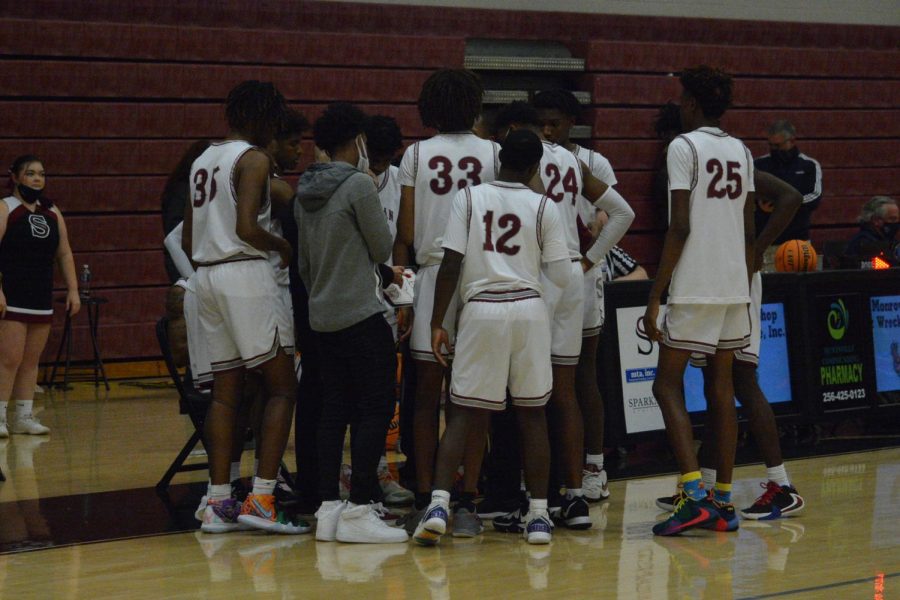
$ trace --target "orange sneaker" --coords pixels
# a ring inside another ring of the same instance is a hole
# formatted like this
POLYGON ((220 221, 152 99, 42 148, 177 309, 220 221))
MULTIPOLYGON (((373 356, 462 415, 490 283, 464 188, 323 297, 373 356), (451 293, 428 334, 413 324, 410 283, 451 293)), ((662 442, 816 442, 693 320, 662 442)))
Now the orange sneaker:
POLYGON ((293 535, 307 533, 311 530, 310 523, 288 516, 284 511, 277 508, 274 495, 268 494, 251 494, 246 498, 241 508, 241 512, 238 518, 238 522, 252 527, 274 533, 293 535))

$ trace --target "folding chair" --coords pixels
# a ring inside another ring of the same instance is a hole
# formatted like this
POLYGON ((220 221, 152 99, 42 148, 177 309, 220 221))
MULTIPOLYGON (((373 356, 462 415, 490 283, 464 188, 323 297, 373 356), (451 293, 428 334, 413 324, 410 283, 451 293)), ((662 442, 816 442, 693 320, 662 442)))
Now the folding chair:
MULTIPOLYGON (((170 376, 179 394, 179 404, 181 414, 187 414, 191 420, 195 430, 176 457, 156 486, 157 491, 162 492, 166 490, 175 474, 182 472, 208 469, 208 462, 185 465, 184 463, 197 444, 203 442, 202 436, 206 413, 210 400, 206 395, 186 385, 175 363, 168 337, 168 317, 164 316, 158 320, 156 327, 156 334, 165 363, 170 376)), ((283 460, 280 465, 280 473, 291 489, 295 489, 295 482, 283 460)))
POLYGON ((171 350, 168 333, 169 318, 165 316, 158 320, 156 327, 157 339, 169 374, 179 394, 179 405, 181 414, 187 414, 194 426, 194 431, 162 477, 156 485, 156 489, 161 492, 166 490, 176 473, 183 472, 208 469, 208 463, 184 464, 190 454, 198 444, 202 442, 202 434, 205 417, 205 413, 210 400, 201 393, 186 387, 175 363, 171 350))

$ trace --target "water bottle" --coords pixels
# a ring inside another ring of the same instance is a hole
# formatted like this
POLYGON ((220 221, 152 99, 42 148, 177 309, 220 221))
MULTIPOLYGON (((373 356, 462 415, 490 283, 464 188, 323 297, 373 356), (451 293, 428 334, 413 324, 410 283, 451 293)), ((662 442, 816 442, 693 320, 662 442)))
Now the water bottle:
POLYGON ((90 297, 90 287, 92 276, 89 265, 84 264, 80 276, 80 295, 82 299, 86 299, 90 297))

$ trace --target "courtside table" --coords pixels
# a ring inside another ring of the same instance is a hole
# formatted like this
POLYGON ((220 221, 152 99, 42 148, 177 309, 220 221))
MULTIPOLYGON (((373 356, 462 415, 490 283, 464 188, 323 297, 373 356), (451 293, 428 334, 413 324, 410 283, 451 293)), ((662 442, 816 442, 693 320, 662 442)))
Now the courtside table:
MULTIPOLYGON (((92 296, 81 299, 83 312, 87 312, 90 338, 93 352, 93 362, 88 368, 92 369, 95 386, 99 386, 101 379, 107 390, 110 389, 101 356, 98 340, 98 331, 100 316, 100 306, 109 302, 107 298, 92 296)), ((70 376, 72 340, 73 335, 72 328, 72 316, 67 312, 62 336, 48 382, 49 385, 67 389, 70 376), (62 384, 56 385, 55 380, 58 368, 61 363, 62 352, 65 348, 63 379, 62 384)), ((57 303, 65 304, 66 297, 56 299, 57 303)))

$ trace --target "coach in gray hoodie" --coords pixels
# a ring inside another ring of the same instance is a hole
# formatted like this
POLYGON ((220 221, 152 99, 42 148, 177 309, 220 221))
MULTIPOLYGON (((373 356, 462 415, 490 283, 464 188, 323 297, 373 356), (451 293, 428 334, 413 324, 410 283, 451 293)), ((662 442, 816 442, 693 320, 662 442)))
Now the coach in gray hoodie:
POLYGON ((407 541, 407 533, 384 524, 369 502, 380 502, 377 469, 395 402, 396 357, 392 332, 384 317, 377 267, 391 256, 392 240, 374 182, 369 175, 364 133, 365 115, 353 105, 332 103, 314 125, 315 144, 329 155, 332 162, 312 165, 299 180, 295 213, 298 229, 298 271, 309 294, 309 318, 320 352, 323 398, 317 436, 319 459, 319 492, 323 502, 318 511, 317 540, 329 541, 384 543, 407 541), (340 502, 338 483, 346 426, 353 424, 351 493, 348 504, 340 502))

